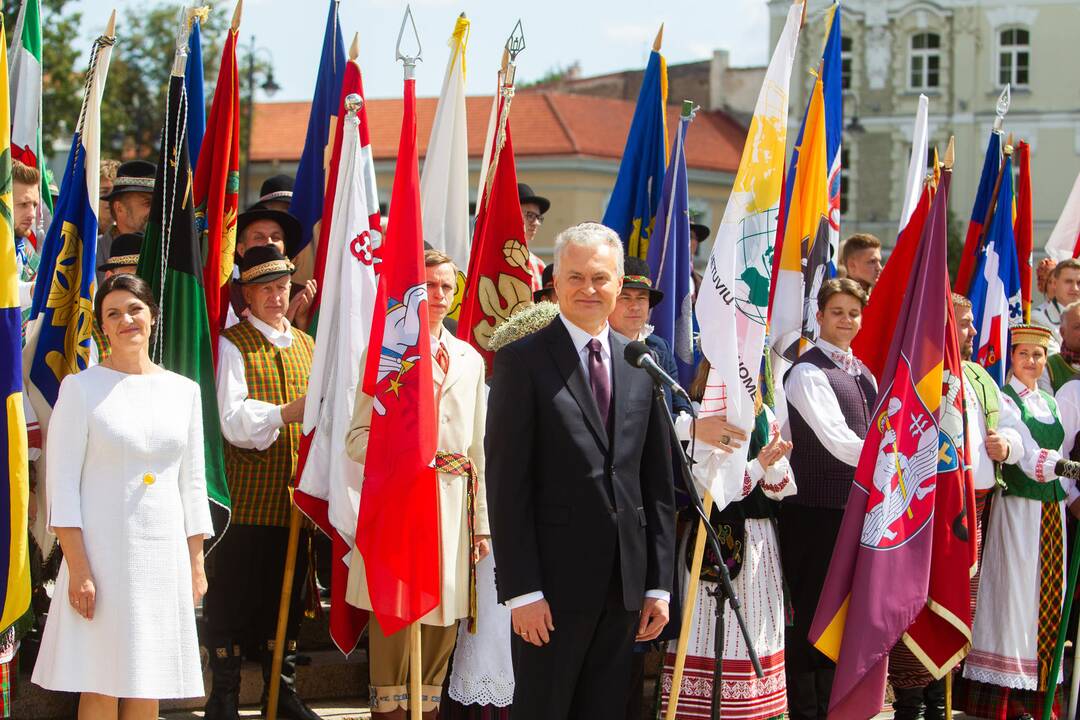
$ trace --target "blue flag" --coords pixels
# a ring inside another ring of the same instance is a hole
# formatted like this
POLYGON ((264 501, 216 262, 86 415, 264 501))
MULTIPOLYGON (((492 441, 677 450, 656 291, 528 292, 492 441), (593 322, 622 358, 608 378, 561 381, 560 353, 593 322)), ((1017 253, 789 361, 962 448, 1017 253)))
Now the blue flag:
POLYGON ((1009 363, 1009 327, 1023 322, 1019 264, 1011 213, 1013 199, 1011 157, 1006 156, 996 207, 983 247, 980 251, 971 282, 970 296, 976 332, 973 350, 973 359, 983 366, 1000 386, 1004 385, 1009 363))
POLYGON ((101 37, 96 41, 89 72, 90 81, 84 94, 82 118, 74 135, 53 219, 43 243, 30 317, 36 324, 28 333, 26 356, 30 358, 29 381, 51 408, 55 403, 61 382, 66 376, 84 370, 89 365, 93 328, 93 303, 95 287, 95 261, 98 230, 99 176, 100 103, 111 56, 112 40, 101 37))
POLYGON ((646 68, 614 188, 602 222, 620 235, 629 256, 646 258, 665 174, 666 150, 666 128, 665 109, 667 98, 667 79, 666 64, 660 52, 652 51, 646 68))
POLYGON ((188 98, 187 113, 187 141, 191 168, 196 168, 206 125, 206 106, 204 94, 204 69, 202 56, 200 22, 196 15, 192 20, 192 26, 188 43, 188 56, 185 74, 186 93, 188 98))
POLYGON ((314 226, 322 219, 326 169, 324 163, 327 157, 326 148, 330 141, 330 128, 335 125, 347 58, 338 19, 338 2, 330 0, 321 58, 318 71, 305 142, 299 163, 289 212, 299 220, 302 228, 302 235, 297 254, 311 243, 314 226))
POLYGON ((651 310, 651 322, 654 328, 653 333, 665 340, 672 349, 679 372, 679 381, 687 388, 692 381, 695 369, 693 326, 693 288, 688 199, 688 184, 685 151, 685 136, 692 117, 682 116, 663 183, 661 200, 656 216, 656 232, 648 248, 648 261, 655 288, 664 293, 664 298, 651 310))
POLYGON ((822 72, 826 149, 826 164, 828 175, 829 219, 829 243, 828 272, 830 278, 837 274, 836 263, 838 259, 840 231, 841 137, 843 130, 843 104, 841 42, 841 7, 836 3, 822 60, 822 72))

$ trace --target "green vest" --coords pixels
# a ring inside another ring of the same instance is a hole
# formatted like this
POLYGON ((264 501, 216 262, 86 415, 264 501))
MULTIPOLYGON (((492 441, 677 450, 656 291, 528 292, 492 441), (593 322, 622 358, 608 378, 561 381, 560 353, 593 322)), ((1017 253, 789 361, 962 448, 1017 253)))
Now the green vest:
MULTIPOLYGON (((226 442, 224 446, 225 469, 232 503, 231 524, 288 527, 291 504, 289 489, 295 474, 301 431, 301 423, 290 423, 282 428, 276 441, 263 451, 239 448, 226 442)), ((222 331, 221 335, 235 345, 242 355, 249 398, 281 406, 306 394, 311 367, 313 344, 311 337, 292 327, 293 342, 288 349, 279 349, 246 320, 222 331)))
MULTIPOLYGON (((963 364, 963 372, 973 391, 984 417, 987 430, 997 430, 1000 413, 1000 404, 999 391, 995 382, 980 364, 966 360, 963 364)), ((994 462, 995 479, 998 485, 1004 486, 1001 463, 994 462)))
POLYGON ((1065 383, 1074 378, 1080 376, 1080 372, 1068 363, 1064 358, 1062 354, 1058 353, 1050 356, 1047 362, 1047 369, 1053 391, 1056 394, 1065 383))
MULTIPOLYGON (((1018 394, 1009 384, 1002 390, 1013 399, 1019 408, 1023 422, 1040 448, 1049 449, 1060 449, 1065 435, 1055 401, 1052 396, 1043 391, 1038 390, 1046 400, 1054 419, 1052 423, 1041 422, 1031 414, 1018 394)), ((1030 478, 1016 465, 1004 465, 1002 474, 1006 485, 1005 494, 1018 496, 1041 502, 1062 502, 1066 496, 1064 489, 1059 481, 1039 482, 1030 478)))

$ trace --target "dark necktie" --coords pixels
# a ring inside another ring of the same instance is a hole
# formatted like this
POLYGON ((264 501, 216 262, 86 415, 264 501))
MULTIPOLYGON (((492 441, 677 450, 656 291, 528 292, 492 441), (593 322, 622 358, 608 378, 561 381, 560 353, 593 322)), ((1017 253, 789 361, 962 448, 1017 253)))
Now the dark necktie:
POLYGON ((588 358, 589 380, 591 389, 601 417, 606 425, 608 424, 611 398, 611 387, 609 375, 603 363, 600 341, 594 338, 590 340, 587 346, 589 353, 588 358))

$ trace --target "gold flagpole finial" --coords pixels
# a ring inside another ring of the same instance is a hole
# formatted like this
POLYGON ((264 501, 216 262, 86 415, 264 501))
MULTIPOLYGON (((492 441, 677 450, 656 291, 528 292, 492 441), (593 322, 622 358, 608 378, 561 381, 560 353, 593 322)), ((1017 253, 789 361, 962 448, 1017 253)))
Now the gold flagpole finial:
POLYGON ((955 137, 951 135, 947 146, 944 158, 944 169, 951 172, 954 165, 955 155, 955 137))
POLYGON ((351 61, 356 62, 358 58, 359 52, 359 34, 360 33, 356 32, 353 39, 349 49, 349 58, 351 61))
POLYGON ((104 34, 107 37, 115 37, 116 19, 116 11, 117 10, 113 9, 110 15, 104 34))
POLYGON ((230 28, 234 32, 238 32, 242 15, 243 0, 238 0, 235 7, 230 28))
POLYGON ((663 39, 664 23, 661 24, 653 42, 652 49, 655 52, 660 52, 662 44, 663 39))

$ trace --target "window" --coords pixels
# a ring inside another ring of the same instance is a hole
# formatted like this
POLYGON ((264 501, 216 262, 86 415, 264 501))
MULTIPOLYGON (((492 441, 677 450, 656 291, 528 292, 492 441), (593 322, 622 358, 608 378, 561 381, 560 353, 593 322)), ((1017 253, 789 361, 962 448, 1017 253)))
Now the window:
POLYGON ((1025 86, 1029 85, 1030 57, 1029 31, 1025 29, 1014 28, 1004 30, 999 34, 998 76, 999 84, 1003 86, 1009 82, 1014 86, 1025 86))
POLYGON ((841 216, 846 216, 849 207, 848 200, 849 178, 849 154, 847 148, 841 145, 840 154, 840 189, 839 208, 841 216))
POLYGON ((852 73, 852 42, 851 38, 846 36, 841 38, 841 85, 843 90, 849 90, 851 87, 852 73))
POLYGON ((933 33, 920 33, 913 36, 911 41, 909 85, 911 90, 921 90, 938 88, 940 84, 940 35, 933 33))

